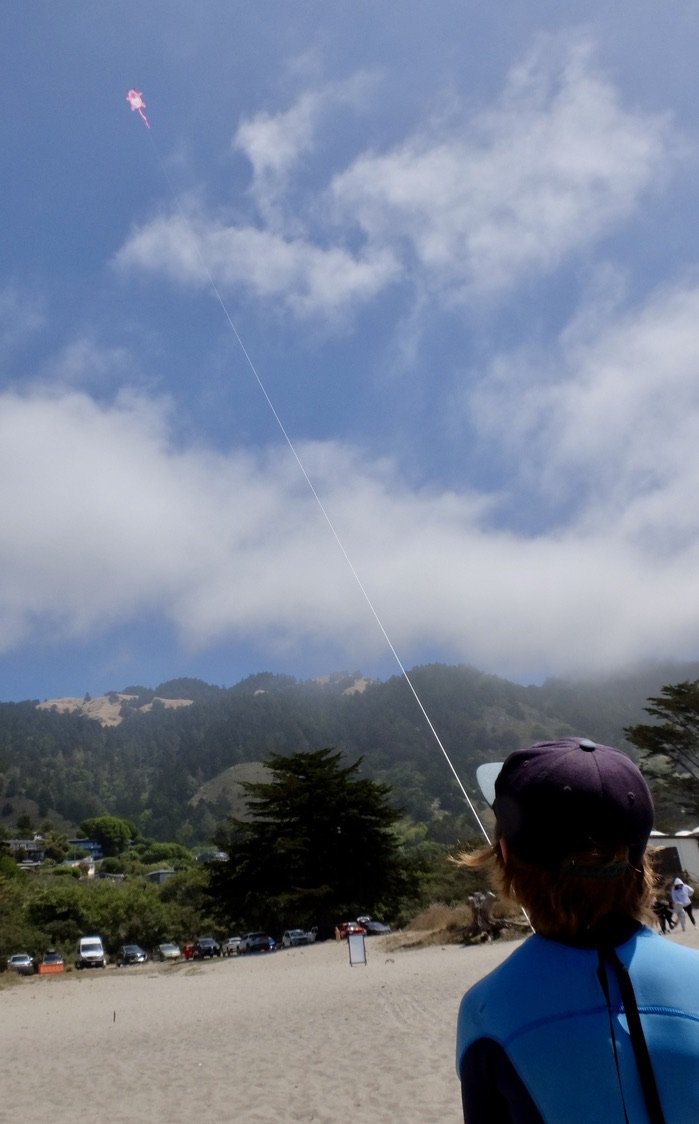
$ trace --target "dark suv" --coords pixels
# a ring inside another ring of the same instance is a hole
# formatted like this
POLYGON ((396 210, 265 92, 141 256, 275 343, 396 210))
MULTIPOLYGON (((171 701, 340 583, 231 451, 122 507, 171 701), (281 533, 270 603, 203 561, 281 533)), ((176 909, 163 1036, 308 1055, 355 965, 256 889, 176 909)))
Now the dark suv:
POLYGON ((124 966, 136 964, 146 963, 148 959, 147 953, 137 944, 128 944, 120 947, 117 955, 116 962, 117 966, 124 966))
POLYGON ((193 954, 194 958, 211 958, 221 955, 221 949, 219 943, 212 938, 208 937, 198 938, 194 945, 193 954))

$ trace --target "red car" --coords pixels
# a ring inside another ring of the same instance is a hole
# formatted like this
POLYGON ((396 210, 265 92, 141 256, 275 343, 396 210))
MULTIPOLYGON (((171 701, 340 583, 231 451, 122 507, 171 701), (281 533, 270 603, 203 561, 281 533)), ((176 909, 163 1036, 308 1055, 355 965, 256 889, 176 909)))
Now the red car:
POLYGON ((342 940, 353 934, 360 934, 365 935, 366 931, 361 925, 356 922, 350 921, 346 921, 338 924, 335 929, 336 940, 342 940))

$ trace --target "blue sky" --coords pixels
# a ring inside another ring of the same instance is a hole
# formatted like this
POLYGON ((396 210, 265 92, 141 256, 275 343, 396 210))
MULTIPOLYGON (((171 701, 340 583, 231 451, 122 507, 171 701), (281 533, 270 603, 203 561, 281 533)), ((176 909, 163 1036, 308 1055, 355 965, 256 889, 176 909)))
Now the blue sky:
POLYGON ((3 11, 3 219, 0 231, 0 699, 78 695, 190 674, 225 686, 261 669, 308 677, 346 668, 384 677, 398 670, 369 601, 404 664, 461 662, 525 682, 622 668, 646 659, 699 657, 699 235, 697 229, 697 5, 684 2, 390 2, 150 2, 138 5, 9 0, 3 11), (150 132, 124 99, 130 86, 144 92, 150 132))

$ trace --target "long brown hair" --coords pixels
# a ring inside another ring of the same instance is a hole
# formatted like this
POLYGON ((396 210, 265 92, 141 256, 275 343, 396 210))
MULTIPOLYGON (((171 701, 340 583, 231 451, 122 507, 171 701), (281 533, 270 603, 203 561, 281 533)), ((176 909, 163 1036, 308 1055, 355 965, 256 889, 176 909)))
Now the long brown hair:
POLYGON ((473 853, 460 854, 458 862, 467 868, 486 870, 494 891, 524 908, 535 931, 544 936, 574 941, 585 937, 611 915, 626 917, 645 923, 651 922, 655 876, 646 853, 635 865, 629 861, 629 849, 625 845, 614 848, 594 847, 570 856, 554 869, 525 862, 509 847, 504 858, 499 839, 493 845, 473 853))

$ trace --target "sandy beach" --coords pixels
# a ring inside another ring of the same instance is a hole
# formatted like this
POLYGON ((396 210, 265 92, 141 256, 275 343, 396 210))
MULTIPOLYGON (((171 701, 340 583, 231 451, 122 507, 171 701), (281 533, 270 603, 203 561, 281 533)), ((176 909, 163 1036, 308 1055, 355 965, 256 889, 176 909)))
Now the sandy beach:
MULTIPOLYGON (((347 942, 333 942, 250 957, 138 967, 23 979, 1 990, 2 1092, 0 1119, 31 1124, 158 1122, 321 1122, 365 1118, 377 1124, 460 1124, 460 1095, 453 1062, 455 1020, 462 993, 514 949, 512 942, 471 947, 443 946, 393 951, 379 938, 366 940, 367 965, 349 966, 347 942)), ((696 930, 667 938, 699 947, 696 930)))
POLYGON ((493 945, 467 949, 451 946, 389 951, 382 937, 366 940, 367 964, 350 966, 347 943, 332 942, 249 957, 137 967, 23 979, 0 993, 3 1072, 0 1118, 31 1124, 90 1122, 190 1122, 195 1120, 259 1122, 284 1121, 334 1122, 341 1118, 364 1117, 375 1122, 459 1122, 461 1101, 453 1064, 454 1029, 458 1004, 464 990, 505 955, 513 945, 493 945))

